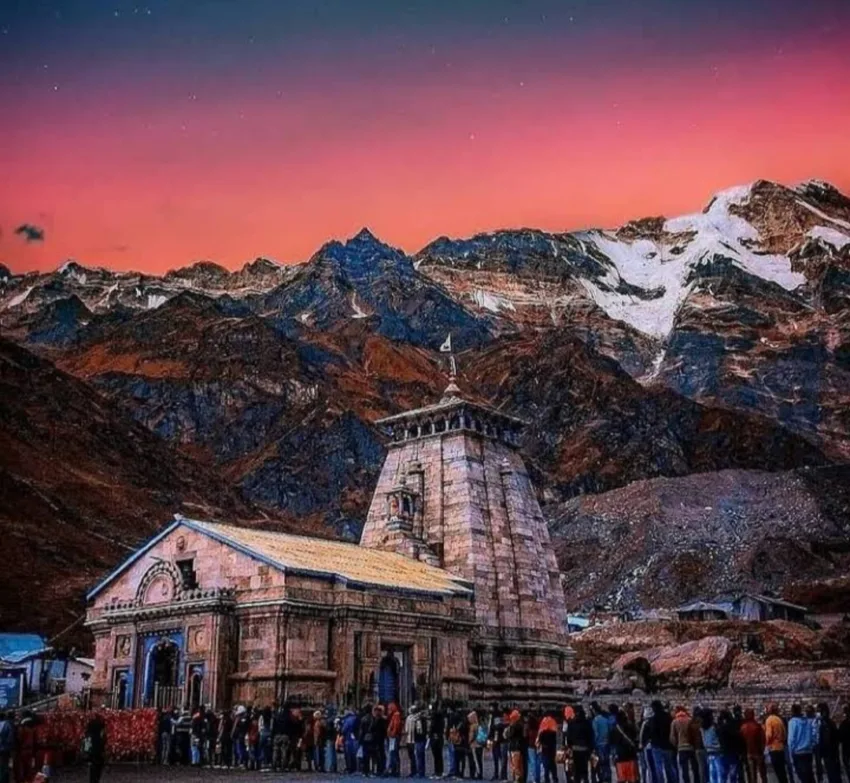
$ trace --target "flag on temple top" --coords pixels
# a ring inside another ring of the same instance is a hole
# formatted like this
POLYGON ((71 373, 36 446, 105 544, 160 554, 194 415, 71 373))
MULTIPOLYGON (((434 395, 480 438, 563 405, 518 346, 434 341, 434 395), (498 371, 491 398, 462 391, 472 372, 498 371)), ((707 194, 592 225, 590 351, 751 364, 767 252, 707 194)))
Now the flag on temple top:
POLYGON ((452 346, 451 333, 449 333, 446 339, 440 347, 440 352, 448 353, 452 353, 452 346))

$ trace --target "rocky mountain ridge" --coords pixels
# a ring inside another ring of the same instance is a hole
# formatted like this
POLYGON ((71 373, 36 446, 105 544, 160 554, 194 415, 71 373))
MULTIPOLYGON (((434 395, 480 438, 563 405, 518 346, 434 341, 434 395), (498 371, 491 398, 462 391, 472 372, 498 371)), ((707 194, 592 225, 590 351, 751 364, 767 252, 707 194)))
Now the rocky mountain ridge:
POLYGON ((170 447, 86 383, 60 371, 49 362, 0 337, 0 523, 3 527, 5 567, 0 571, 0 614, 4 628, 18 627, 54 633, 77 622, 83 610, 83 595, 92 584, 177 513, 274 525, 284 524, 272 513, 253 506, 211 468, 170 447))
POLYGON ((616 230, 551 233, 526 229, 435 241, 411 257, 363 231, 345 242, 328 242, 306 263, 285 268, 262 258, 233 273, 208 261, 160 276, 115 273, 70 263, 49 274, 0 274, 0 327, 5 335, 59 367, 201 470, 210 470, 246 501, 303 531, 357 538, 386 446, 372 424, 376 418, 436 400, 448 381, 439 346, 451 332, 461 370, 458 381, 465 394, 529 420, 523 451, 549 515, 573 607, 653 605, 675 603, 719 586, 781 590, 793 578, 828 580, 846 566, 842 548, 848 537, 840 503, 826 508, 816 492, 843 499, 848 478, 839 469, 850 460, 850 199, 823 182, 788 188, 764 181, 720 193, 696 216, 638 219, 616 230), (679 511, 692 495, 710 497, 705 506, 736 508, 732 516, 696 518, 679 511), (718 555, 699 569, 687 567, 702 546, 716 546, 718 555), (677 536, 684 519, 695 529, 677 536))

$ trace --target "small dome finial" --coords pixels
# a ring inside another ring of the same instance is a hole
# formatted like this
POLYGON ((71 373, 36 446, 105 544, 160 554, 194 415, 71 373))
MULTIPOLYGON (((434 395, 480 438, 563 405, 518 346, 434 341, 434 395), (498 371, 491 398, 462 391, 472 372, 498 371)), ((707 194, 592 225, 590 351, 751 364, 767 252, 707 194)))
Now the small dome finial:
POLYGON ((452 377, 451 381, 444 391, 441 402, 447 402, 460 397, 461 393, 460 389, 452 377))

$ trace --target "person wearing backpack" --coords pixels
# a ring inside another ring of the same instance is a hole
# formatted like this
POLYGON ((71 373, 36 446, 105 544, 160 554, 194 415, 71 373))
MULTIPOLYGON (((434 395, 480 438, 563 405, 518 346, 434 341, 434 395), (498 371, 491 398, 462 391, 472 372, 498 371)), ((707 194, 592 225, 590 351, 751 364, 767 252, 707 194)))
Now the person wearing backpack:
POLYGON ((468 714, 467 719, 469 727, 470 769, 470 777, 483 780, 483 756, 484 748, 487 742, 488 736, 487 726, 479 716, 477 712, 473 710, 468 714))

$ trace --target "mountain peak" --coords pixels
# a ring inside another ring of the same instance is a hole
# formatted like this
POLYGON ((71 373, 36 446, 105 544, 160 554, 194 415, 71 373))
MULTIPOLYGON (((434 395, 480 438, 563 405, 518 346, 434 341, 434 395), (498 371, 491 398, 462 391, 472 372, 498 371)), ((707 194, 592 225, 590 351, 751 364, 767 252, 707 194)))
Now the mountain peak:
POLYGON ((275 270, 280 269, 283 265, 278 262, 263 256, 258 256, 253 261, 247 262, 243 265, 242 271, 253 270, 275 270))
POLYGON ((84 273, 89 270, 83 265, 73 259, 68 259, 56 269, 56 273, 65 275, 69 275, 75 273, 84 273))
POLYGON ((200 260, 194 262, 188 266, 169 271, 165 276, 167 278, 199 278, 224 279, 230 275, 230 271, 218 263, 208 260, 200 260))
POLYGON ((382 244, 370 230, 370 229, 364 226, 356 235, 349 240, 349 242, 372 242, 382 244))
POLYGON ((404 266, 405 260, 412 270, 412 265, 407 257, 401 250, 394 248, 380 240, 365 227, 353 237, 343 242, 335 240, 327 243, 319 250, 314 259, 321 259, 358 276, 371 274, 381 267, 390 264, 397 267, 404 266))

